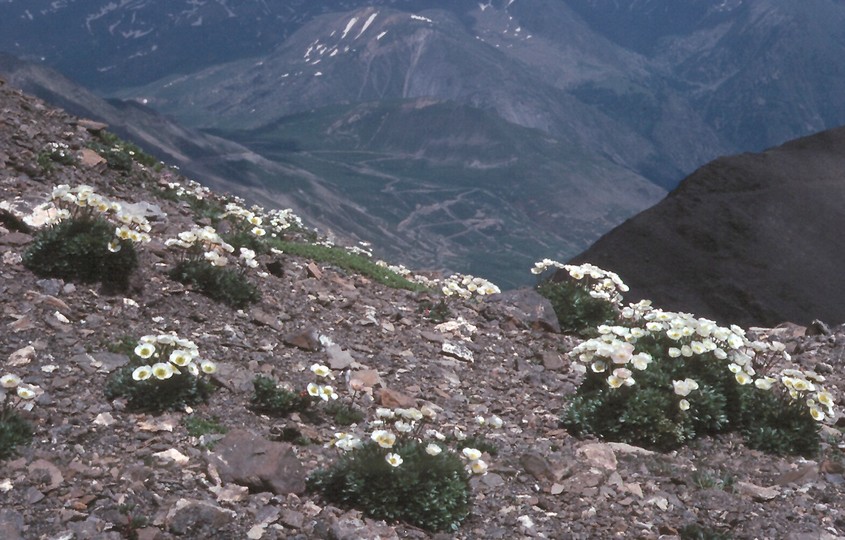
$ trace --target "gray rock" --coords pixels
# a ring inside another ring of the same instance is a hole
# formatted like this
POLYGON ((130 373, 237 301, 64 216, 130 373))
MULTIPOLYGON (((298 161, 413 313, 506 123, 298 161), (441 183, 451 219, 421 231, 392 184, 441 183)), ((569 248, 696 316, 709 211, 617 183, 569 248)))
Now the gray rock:
POLYGON ((218 530, 232 521, 235 516, 233 512, 203 501, 180 499, 168 513, 166 519, 170 532, 179 535, 190 534, 192 538, 208 537, 206 538, 218 537, 218 530))
POLYGON ((286 443, 269 441, 244 430, 236 430, 228 433, 215 447, 215 451, 207 457, 209 465, 215 467, 224 482, 231 482, 246 486, 255 491, 267 491, 277 494, 302 493, 305 488, 305 472, 291 445, 286 443))
POLYGON ((22 532, 23 534, 24 522, 23 517, 18 513, 10 509, 0 509, 0 538, 7 540, 23 540, 22 532))
POLYGON ((495 295, 488 300, 490 308, 496 318, 514 321, 518 326, 543 330, 557 333, 561 332, 560 326, 550 301, 532 289, 524 288, 504 292, 499 295, 495 295))
POLYGON ((318 351, 321 347, 317 330, 313 328, 307 328, 299 332, 290 334, 284 337, 284 342, 286 345, 296 347, 300 349, 313 352, 318 351))

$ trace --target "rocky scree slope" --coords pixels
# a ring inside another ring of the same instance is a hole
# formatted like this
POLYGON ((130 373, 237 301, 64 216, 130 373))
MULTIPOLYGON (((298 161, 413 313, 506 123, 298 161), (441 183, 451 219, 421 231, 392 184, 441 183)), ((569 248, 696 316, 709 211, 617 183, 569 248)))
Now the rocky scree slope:
POLYGON ((792 141, 758 154, 744 154, 717 159, 696 171, 664 200, 612 230, 576 259, 616 270, 632 288, 632 295, 649 298, 668 309, 692 311, 702 316, 744 325, 771 325, 786 320, 807 324, 816 318, 835 324, 845 321, 845 276, 845 242, 841 234, 845 221, 845 127, 792 141))
MULTIPOLYGON (((269 276, 256 279, 264 298, 250 309, 234 311, 166 278, 176 256, 160 242, 198 222, 188 205, 157 197, 154 190, 174 178, 171 171, 156 172, 135 166, 129 175, 117 174, 84 148, 101 126, 77 119, 0 83, 0 183, 3 205, 0 233, 0 294, 2 298, 1 366, 44 390, 24 415, 35 428, 35 438, 13 458, 0 463, 0 535, 4 538, 146 538, 433 538, 430 534, 408 526, 370 521, 357 511, 336 508, 301 490, 304 475, 333 461, 334 452, 324 447, 338 429, 328 422, 316 423, 296 414, 279 420, 255 414, 248 408, 253 376, 262 373, 299 390, 312 380, 308 366, 318 361, 365 379, 373 394, 360 397, 360 406, 429 403, 439 408, 442 430, 472 426, 477 415, 499 414, 505 426, 488 437, 496 448, 487 475, 473 478, 474 509, 454 538, 677 538, 685 526, 742 538, 833 539, 845 534, 841 432, 827 428, 822 453, 810 460, 767 456, 747 449, 735 438, 706 439, 672 454, 659 454, 626 445, 574 439, 557 426, 559 413, 578 381, 565 355, 577 340, 548 330, 536 314, 544 308, 527 290, 484 302, 450 303, 452 314, 470 324, 438 326, 419 310, 429 294, 388 289, 358 275, 290 255, 259 257, 260 268, 275 268, 269 276), (142 249, 140 269, 127 296, 107 296, 95 287, 36 277, 19 262, 33 235, 10 216, 31 212, 57 183, 86 183, 112 198, 147 203, 155 240, 142 249), (102 390, 108 374, 129 360, 112 346, 127 337, 170 331, 195 341, 204 355, 218 363, 217 389, 207 404, 188 411, 154 416, 127 412, 120 401, 108 402, 102 390), (243 471, 243 476, 264 475, 261 485, 220 476, 218 455, 227 459, 246 443, 280 458, 289 472, 243 471), (60 141, 83 157, 76 165, 56 165, 49 177, 37 162, 44 146, 60 141), (213 419, 230 431, 225 438, 189 435, 186 420, 213 419), (446 342, 464 345, 474 361, 443 354, 446 342), (293 432, 301 446, 277 441, 293 432), (317 336, 329 336, 337 347, 324 347, 317 336), (126 524, 132 517, 146 518, 133 529, 126 524)), ((769 332, 786 341, 796 363, 828 374, 839 396, 845 391, 842 375, 845 326, 820 335, 789 325, 769 332)))

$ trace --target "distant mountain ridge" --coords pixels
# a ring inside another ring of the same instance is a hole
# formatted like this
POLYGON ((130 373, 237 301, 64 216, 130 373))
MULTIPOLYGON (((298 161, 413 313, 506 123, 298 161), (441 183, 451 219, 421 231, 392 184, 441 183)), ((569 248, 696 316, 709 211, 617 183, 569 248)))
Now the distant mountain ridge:
POLYGON ((221 190, 254 192, 263 204, 296 205, 299 213, 343 237, 372 241, 398 262, 470 272, 493 266, 493 280, 517 284, 517 261, 541 257, 570 258, 624 219, 654 203, 681 178, 716 156, 769 147, 799 136, 845 124, 845 3, 831 0, 616 1, 610 0, 345 0, 273 2, 254 0, 138 0, 129 3, 31 0, 0 3, 0 48, 52 66, 110 96, 131 99, 174 117, 189 128, 209 131, 218 142, 231 141, 248 160, 202 158, 218 168, 205 170, 221 190))
POLYGON ((845 322, 845 210, 845 128, 838 128, 789 142, 758 154, 744 154, 716 159, 689 176, 664 200, 607 233, 574 261, 588 261, 616 272, 631 286, 631 299, 649 298, 664 309, 689 311, 721 321, 735 321, 744 326, 771 326, 787 321, 805 325, 817 318, 834 325, 845 322))

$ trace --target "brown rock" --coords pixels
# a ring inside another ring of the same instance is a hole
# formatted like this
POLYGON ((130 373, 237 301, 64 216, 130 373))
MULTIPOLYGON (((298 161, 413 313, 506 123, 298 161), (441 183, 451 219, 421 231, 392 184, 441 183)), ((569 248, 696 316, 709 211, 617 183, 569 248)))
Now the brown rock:
POLYGON ((329 357, 328 361, 329 367, 334 370, 343 370, 350 366, 355 361, 350 352, 343 350, 339 345, 333 344, 326 348, 329 357))
POLYGON ((416 399, 397 391, 386 388, 383 388, 379 394, 379 398, 382 406, 390 408, 408 408, 416 406, 416 399))
POLYGON ((602 443, 591 443, 585 445, 578 449, 578 453, 584 456, 589 466, 604 469, 610 471, 615 471, 617 467, 617 461, 616 456, 613 450, 609 445, 602 443))
POLYGON ((215 468, 223 482, 231 482, 246 486, 254 490, 271 492, 275 494, 302 493, 305 488, 305 472, 290 444, 270 441, 243 430, 235 430, 228 433, 215 447, 214 452, 208 455, 208 463, 215 468))
POLYGON ((542 481, 546 480, 551 481, 555 478, 554 470, 550 462, 543 456, 535 452, 529 452, 524 454, 520 458, 520 463, 525 471, 536 479, 542 481))
POLYGON ((318 280, 322 278, 323 274, 322 270, 314 262, 310 262, 306 267, 308 274, 318 280))
POLYGON ((542 362, 545 369, 555 371, 563 370, 567 365, 560 353, 553 351, 544 351, 541 356, 542 362))
POLYGON ((780 492, 777 487, 762 487, 749 482, 737 482, 735 485, 736 492, 740 494, 761 502, 769 501, 776 498, 780 492))
POLYGON ((284 342, 286 345, 296 347, 300 349, 313 352, 319 350, 321 346, 319 341, 319 337, 315 328, 308 328, 299 332, 290 334, 284 337, 284 342))
POLYGON ((106 160, 96 152, 94 150, 87 148, 83 148, 80 152, 80 165, 86 168, 96 168, 100 166, 105 166, 106 160))
POLYGON ((52 463, 42 458, 31 463, 28 468, 30 478, 37 481, 42 491, 47 492, 51 491, 57 488, 64 482, 64 478, 60 470, 52 463))

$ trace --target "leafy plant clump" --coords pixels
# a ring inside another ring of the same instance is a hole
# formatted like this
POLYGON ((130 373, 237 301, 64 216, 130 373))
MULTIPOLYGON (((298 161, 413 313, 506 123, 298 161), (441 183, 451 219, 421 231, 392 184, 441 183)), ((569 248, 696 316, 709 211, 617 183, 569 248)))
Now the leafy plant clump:
POLYGON ((146 411, 158 413, 168 410, 178 410, 190 405, 194 405, 207 401, 214 388, 207 376, 216 372, 216 364, 208 360, 200 359, 197 347, 193 342, 171 334, 146 335, 140 338, 128 365, 117 370, 108 379, 105 392, 108 399, 127 398, 127 408, 134 411, 146 411))
MULTIPOLYGON (((372 431, 366 441, 352 433, 338 432, 330 443, 341 455, 330 468, 315 472, 307 481, 309 489, 320 494, 329 502, 358 509, 372 518, 406 522, 431 531, 456 530, 469 513, 471 498, 469 474, 485 475, 488 468, 481 450, 464 446, 458 455, 444 444, 448 437, 434 429, 425 429, 438 415, 431 405, 419 408, 376 408, 372 431)), ((336 378, 331 369, 321 364, 313 364, 310 368, 319 381, 307 384, 307 395, 326 402, 328 410, 337 404, 339 397, 333 386, 323 383, 336 378)), ((475 419, 478 425, 498 429, 504 424, 497 415, 486 419, 479 416, 475 419)), ((454 438, 464 443, 468 439, 467 435, 455 427, 454 438)), ((350 381, 353 401, 361 388, 350 381)))
POLYGON ((551 267, 566 271, 568 275, 567 279, 558 280, 554 275, 538 284, 536 289, 538 293, 549 300, 555 312, 562 331, 566 333, 573 333, 585 336, 594 335, 594 330, 597 326, 614 321, 618 315, 621 293, 629 290, 617 275, 589 264, 578 266, 564 265, 548 260, 536 263, 531 272, 539 275, 544 273, 551 267))
POLYGON ((179 233, 176 238, 166 239, 166 246, 181 249, 181 261, 168 273, 172 279, 195 287, 198 291, 212 299, 223 303, 235 309, 240 309, 260 299, 260 293, 257 287, 246 278, 246 270, 259 267, 255 252, 243 247, 239 249, 240 256, 235 259, 236 263, 232 266, 230 263, 237 248, 226 242, 212 227, 198 227, 179 233), (230 268, 234 265, 237 269, 230 268))
POLYGON ((254 411, 277 417, 282 417, 294 412, 301 412, 307 410, 311 401, 307 396, 287 390, 278 386, 272 379, 259 375, 253 379, 254 394, 251 400, 251 405, 254 411))
POLYGON ((288 254, 310 259, 321 263, 330 264, 351 272, 357 273, 383 285, 396 289, 402 289, 417 292, 429 290, 426 286, 409 280, 390 269, 375 262, 366 256, 343 248, 331 245, 293 242, 274 238, 267 241, 269 246, 288 254))
POLYGON ((101 282, 108 291, 121 292, 128 289, 130 275, 137 266, 137 255, 133 244, 149 242, 150 225, 144 217, 124 211, 121 204, 96 193, 92 187, 83 184, 73 188, 67 185, 60 185, 53 188, 51 201, 40 208, 51 217, 46 227, 38 231, 32 244, 23 255, 23 264, 41 277, 53 277, 86 283, 101 282))
POLYGON ((260 297, 260 293, 255 285, 248 281, 242 273, 234 269, 218 267, 205 261, 182 261, 168 273, 171 278, 184 284, 193 286, 200 292, 213 300, 224 304, 236 309, 240 309, 258 301, 260 297))
POLYGON ((67 165, 74 165, 78 162, 75 153, 71 151, 66 143, 56 142, 52 142, 47 144, 39 154, 36 159, 39 166, 44 172, 49 174, 54 171, 56 163, 67 165))
POLYGON ((622 308, 620 291, 628 290, 615 275, 590 265, 564 266, 551 260, 535 264, 538 274, 550 266, 562 267, 591 297, 606 301, 614 307, 615 319, 609 324, 600 324, 590 332, 594 336, 573 349, 569 354, 586 375, 561 418, 563 425, 575 435, 591 435, 663 451, 671 450, 702 436, 734 431, 742 433, 748 446, 773 453, 812 455, 818 450, 820 422, 834 418, 833 397, 823 386, 824 378, 811 371, 786 369, 776 372, 774 366, 790 360, 783 344, 752 338, 739 326, 722 327, 707 319, 655 309, 645 301, 622 308), (592 283, 582 279, 591 275, 592 283))
POLYGON ((126 173, 131 172, 133 161, 142 165, 158 169, 162 166, 160 162, 152 156, 144 152, 135 144, 122 140, 118 136, 107 131, 100 131, 96 140, 89 142, 88 146, 106 160, 108 167, 114 170, 126 173))
POLYGON ((471 491, 468 474, 461 459, 455 453, 446 451, 433 455, 426 451, 426 445, 418 441, 409 441, 395 448, 393 453, 401 457, 401 464, 395 467, 385 459, 385 451, 378 443, 370 441, 354 451, 343 454, 329 469, 317 471, 308 478, 308 489, 321 494, 328 501, 341 506, 360 509, 371 518, 405 522, 430 531, 455 531, 469 514, 471 507, 471 491))
POLYGON ((0 408, 0 460, 6 459, 15 454, 17 447, 28 443, 32 437, 32 430, 29 424, 17 414, 17 409, 25 402, 31 400, 36 396, 37 387, 23 383, 19 377, 13 374, 5 374, 0 379, 0 400, 2 404, 0 408))
POLYGON ((210 434, 223 434, 227 432, 226 427, 222 425, 217 417, 209 418, 196 415, 186 416, 183 422, 189 435, 193 437, 199 437, 210 434))
POLYGON ((83 283, 102 283, 106 289, 117 292, 127 290, 129 286, 129 277, 137 266, 137 255, 131 240, 118 240, 119 249, 115 251, 108 249, 114 236, 114 226, 104 219, 76 220, 71 219, 57 223, 39 231, 31 245, 23 255, 23 264, 39 276, 56 278, 83 283))

